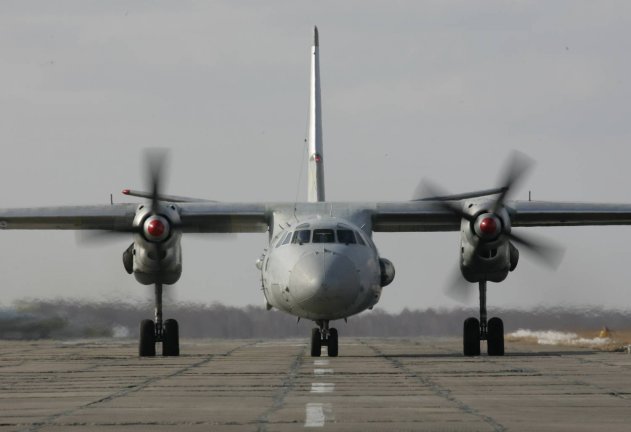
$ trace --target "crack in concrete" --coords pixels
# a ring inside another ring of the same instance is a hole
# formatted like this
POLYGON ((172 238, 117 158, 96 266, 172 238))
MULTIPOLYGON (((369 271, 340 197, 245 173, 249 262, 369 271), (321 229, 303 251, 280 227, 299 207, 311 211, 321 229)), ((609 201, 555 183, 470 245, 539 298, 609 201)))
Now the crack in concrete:
POLYGON ((403 371, 409 376, 416 379, 421 383, 426 386, 436 395, 456 405, 458 409, 463 412, 477 417, 492 427, 495 432, 502 432, 508 429, 490 416, 480 413, 479 411, 455 397, 450 390, 440 385, 429 378, 418 374, 407 367, 403 363, 397 359, 384 353, 378 348, 363 341, 360 341, 374 351, 378 355, 387 360, 399 369, 403 371))
POLYGON ((33 423, 28 427, 17 432, 35 432, 45 426, 49 426, 56 420, 62 417, 74 414, 84 409, 92 407, 102 403, 111 401, 118 398, 137 392, 159 381, 174 377, 206 364, 217 358, 230 356, 236 351, 247 346, 253 345, 257 341, 252 341, 234 348, 222 354, 212 354, 197 362, 165 375, 149 378, 137 384, 130 385, 109 395, 79 406, 68 409, 49 416, 40 421, 33 423))
MULTIPOLYGON (((629 393, 613 391, 614 390, 581 380, 573 380, 559 374, 550 373, 545 375, 555 378, 561 383, 586 387, 598 390, 601 394, 624 400, 630 400, 629 393)), ((571 359, 581 364, 623 368, 623 366, 595 360, 587 359, 583 357, 571 356, 565 356, 560 353, 546 353, 545 356, 556 357, 563 359, 571 359)), ((510 367, 514 370, 518 369, 526 371, 531 375, 528 376, 545 376, 540 370, 532 368, 516 367, 512 363, 512 365, 504 363, 503 367, 510 367)), ((510 353, 508 356, 498 357, 496 359, 503 359, 510 358, 510 353)), ((574 392, 566 394, 583 394, 583 393, 574 392)), ((456 351, 447 350, 443 348, 443 351, 450 352, 454 352, 456 351)), ((528 375, 519 375, 523 377, 528 375)), ((592 393, 586 392, 585 394, 590 394, 592 393)))
POLYGON ((287 396, 292 389, 294 388, 297 375, 307 349, 307 345, 304 345, 301 351, 296 356, 282 382, 279 390, 273 400, 272 406, 260 415, 257 419, 257 432, 266 432, 269 421, 269 417, 283 407, 287 396))
MULTIPOLYGON (((563 382, 566 383, 583 386, 597 390, 602 394, 627 401, 629 400, 628 393, 615 391, 609 388, 601 386, 600 385, 581 380, 575 380, 569 379, 559 374, 555 374, 551 375, 563 382)), ((610 365, 604 362, 588 360, 583 358, 577 357, 571 357, 572 360, 574 360, 580 364, 586 364, 610 367, 620 367, 617 365, 610 365)))

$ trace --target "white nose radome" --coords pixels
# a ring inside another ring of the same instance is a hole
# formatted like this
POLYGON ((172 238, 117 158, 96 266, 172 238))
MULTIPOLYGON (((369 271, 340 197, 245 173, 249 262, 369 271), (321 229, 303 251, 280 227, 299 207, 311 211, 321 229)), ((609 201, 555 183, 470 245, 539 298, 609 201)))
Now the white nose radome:
POLYGON ((348 308, 356 301, 360 284, 356 267, 350 259, 343 255, 327 251, 318 251, 304 256, 299 260, 292 270, 290 278, 291 293, 295 300, 305 309, 317 313, 348 308))

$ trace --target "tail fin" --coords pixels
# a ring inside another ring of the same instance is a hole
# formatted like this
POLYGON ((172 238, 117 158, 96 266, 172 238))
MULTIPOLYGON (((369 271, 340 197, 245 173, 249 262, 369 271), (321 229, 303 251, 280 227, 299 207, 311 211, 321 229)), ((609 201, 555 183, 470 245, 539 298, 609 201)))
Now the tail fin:
POLYGON ((322 135, 321 106, 320 81, 319 62, 319 39, 317 27, 314 27, 314 42, 311 51, 312 56, 311 63, 310 88, 309 122, 308 143, 308 151, 309 155, 308 164, 308 202, 320 202, 325 201, 323 156, 322 135))

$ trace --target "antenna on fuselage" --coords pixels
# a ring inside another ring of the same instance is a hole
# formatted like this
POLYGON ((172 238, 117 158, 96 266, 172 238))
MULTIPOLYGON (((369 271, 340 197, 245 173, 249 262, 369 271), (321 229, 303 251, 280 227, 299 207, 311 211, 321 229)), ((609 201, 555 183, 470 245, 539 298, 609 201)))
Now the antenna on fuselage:
POLYGON ((320 76, 319 65, 319 36, 317 27, 314 27, 314 39, 311 51, 310 97, 309 108, 308 156, 308 171, 307 175, 308 191, 308 202, 325 202, 323 157, 322 133, 320 76))

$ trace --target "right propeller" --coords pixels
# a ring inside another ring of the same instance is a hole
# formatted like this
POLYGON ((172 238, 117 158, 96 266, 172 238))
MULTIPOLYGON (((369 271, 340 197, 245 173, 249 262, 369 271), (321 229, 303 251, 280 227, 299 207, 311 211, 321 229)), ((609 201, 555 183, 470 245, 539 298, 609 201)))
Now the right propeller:
MULTIPOLYGON (((485 249, 488 245, 509 241, 515 245, 528 251, 539 263, 556 270, 563 256, 563 249, 543 239, 522 234, 516 234, 511 230, 509 216, 505 209, 505 203, 510 194, 523 179, 525 175, 534 163, 532 159, 519 152, 513 152, 501 177, 500 187, 477 193, 459 195, 448 195, 439 187, 427 181, 423 181, 418 189, 424 196, 423 201, 429 201, 469 222, 473 247, 472 257, 492 252, 485 249), (496 195, 494 200, 475 207, 473 212, 467 212, 463 207, 463 201, 449 199, 453 197, 477 198, 481 196, 487 196, 496 195)), ((472 293, 470 289, 471 285, 464 278, 459 270, 446 290, 449 296, 461 301, 467 300, 472 293)))

